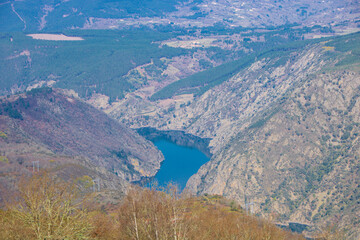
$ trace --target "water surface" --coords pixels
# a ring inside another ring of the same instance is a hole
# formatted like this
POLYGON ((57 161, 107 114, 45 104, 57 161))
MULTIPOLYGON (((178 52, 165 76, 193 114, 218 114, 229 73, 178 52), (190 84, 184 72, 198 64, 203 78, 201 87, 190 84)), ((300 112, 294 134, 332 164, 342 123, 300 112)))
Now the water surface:
POLYGON ((159 140, 154 140, 154 144, 163 154, 165 158, 158 173, 155 176, 155 180, 158 182, 159 186, 164 187, 170 182, 177 184, 182 191, 186 185, 186 183, 191 176, 196 173, 203 164, 210 160, 205 154, 195 148, 186 147, 177 145, 174 143, 164 139, 159 140))

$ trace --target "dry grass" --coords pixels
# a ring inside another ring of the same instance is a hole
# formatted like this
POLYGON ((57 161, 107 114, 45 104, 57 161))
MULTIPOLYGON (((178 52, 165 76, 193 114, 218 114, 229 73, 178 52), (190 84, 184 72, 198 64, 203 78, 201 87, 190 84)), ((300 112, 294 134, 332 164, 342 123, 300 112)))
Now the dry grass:
POLYGON ((272 239, 305 239, 301 236, 285 231, 268 222, 246 214, 241 209, 236 203, 227 200, 220 196, 193 197, 187 194, 180 195, 175 187, 170 186, 163 191, 159 191, 135 187, 129 191, 128 195, 117 205, 102 207, 95 203, 89 204, 84 196, 76 194, 75 185, 53 178, 46 173, 41 173, 25 179, 19 184, 19 195, 12 198, 18 200, 13 202, 4 210, 0 210, 0 239, 102 239, 106 240, 117 239, 174 239, 178 240, 187 239, 217 239, 221 240, 232 239, 244 240, 251 239, 255 240, 272 239), (87 211, 83 206, 87 206, 87 211))

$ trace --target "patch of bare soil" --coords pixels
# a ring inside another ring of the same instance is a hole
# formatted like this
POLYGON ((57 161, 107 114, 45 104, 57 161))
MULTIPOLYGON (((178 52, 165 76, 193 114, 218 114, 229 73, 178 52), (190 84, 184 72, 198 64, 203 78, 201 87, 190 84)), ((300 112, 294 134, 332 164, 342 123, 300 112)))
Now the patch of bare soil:
POLYGON ((29 34, 26 36, 29 36, 33 38, 33 39, 42 40, 60 41, 79 41, 84 40, 84 39, 80 37, 76 37, 68 36, 61 34, 29 34))

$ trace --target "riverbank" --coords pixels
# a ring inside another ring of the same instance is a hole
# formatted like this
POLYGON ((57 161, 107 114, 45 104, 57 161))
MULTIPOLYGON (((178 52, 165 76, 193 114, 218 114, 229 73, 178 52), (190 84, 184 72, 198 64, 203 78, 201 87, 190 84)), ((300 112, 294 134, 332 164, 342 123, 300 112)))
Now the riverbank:
POLYGON ((168 130, 170 131, 160 131, 154 128, 141 128, 136 130, 141 135, 145 138, 153 142, 156 147, 163 153, 165 160, 161 163, 161 167, 154 177, 149 178, 145 178, 133 183, 143 186, 151 187, 154 183, 160 187, 166 187, 169 183, 177 185, 180 191, 184 189, 189 178, 197 172, 202 165, 209 161, 212 155, 209 146, 210 139, 205 139, 180 131, 168 130))
POLYGON ((208 158, 212 157, 211 149, 209 145, 211 138, 201 138, 184 132, 179 130, 158 130, 154 128, 148 127, 143 128, 133 129, 136 131, 142 136, 147 139, 153 142, 160 140, 166 140, 172 142, 177 145, 191 148, 195 148, 205 154, 208 158))

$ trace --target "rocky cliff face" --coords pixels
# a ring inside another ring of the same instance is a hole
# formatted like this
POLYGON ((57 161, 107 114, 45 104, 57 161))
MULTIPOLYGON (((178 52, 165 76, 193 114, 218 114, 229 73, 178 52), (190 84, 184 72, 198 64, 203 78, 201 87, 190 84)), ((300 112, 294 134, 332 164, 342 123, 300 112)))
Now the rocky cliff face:
MULTIPOLYGON (((126 186, 127 182, 154 175, 160 167, 160 163, 163 159, 161 152, 157 150, 153 144, 143 138, 133 131, 124 127, 104 113, 87 104, 63 90, 47 88, 39 88, 23 94, 6 97, 1 99, 0 129, 2 136, 0 140, 0 148, 1 156, 4 161, 0 162, 4 168, 4 172, 11 172, 11 168, 15 168, 22 172, 33 171, 32 162, 39 161, 39 167, 56 171, 66 168, 63 172, 66 176, 81 177, 81 173, 103 179, 103 187, 124 191, 126 186)), ((35 162, 35 171, 38 166, 35 162)))
POLYGON ((358 227, 359 200, 359 170, 358 163, 360 155, 359 140, 359 106, 360 74, 353 72, 334 72, 316 75, 305 81, 285 99, 261 114, 255 123, 240 131, 227 144, 211 161, 203 166, 196 175, 191 178, 187 185, 192 191, 199 193, 214 193, 232 197, 244 202, 245 195, 254 202, 255 212, 268 213, 277 212, 280 220, 301 222, 309 224, 316 223, 321 223, 325 220, 333 222, 339 221, 342 227, 358 227))
MULTIPOLYGON (((274 89, 284 89, 284 91, 275 92, 266 88, 259 91, 251 91, 257 100, 266 95, 265 104, 246 104, 244 108, 246 119, 235 127, 231 136, 210 161, 201 168, 198 173, 189 180, 187 187, 197 193, 215 193, 236 198, 244 204, 245 194, 254 204, 255 212, 262 214, 278 214, 279 221, 294 221, 320 225, 326 223, 338 224, 342 229, 347 229, 354 240, 359 232, 359 196, 360 183, 358 178, 360 153, 358 132, 360 124, 359 105, 360 77, 358 63, 354 61, 345 65, 342 57, 328 58, 328 53, 320 53, 321 45, 304 51, 304 55, 292 66, 285 64, 282 69, 291 73, 283 78, 290 82, 285 89, 280 81, 274 85, 274 89), (254 105, 264 108, 254 108, 254 105)), ((278 73, 281 67, 273 70, 272 74, 278 73)), ((353 41, 348 39, 343 44, 353 41)), ((222 94, 229 94, 228 90, 222 94)), ((338 45, 339 49, 344 47, 338 45)))

